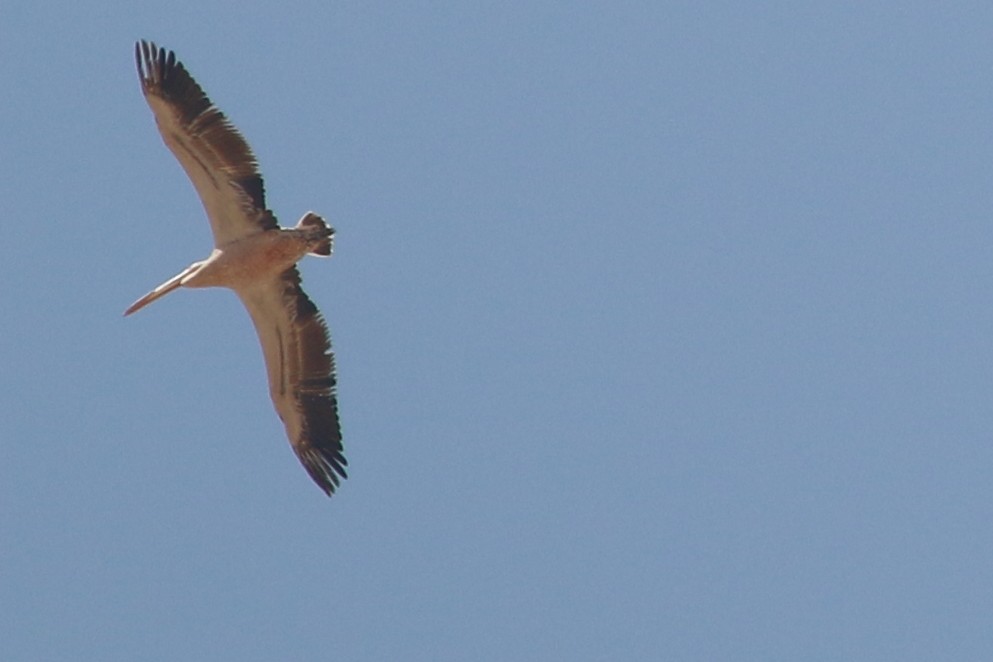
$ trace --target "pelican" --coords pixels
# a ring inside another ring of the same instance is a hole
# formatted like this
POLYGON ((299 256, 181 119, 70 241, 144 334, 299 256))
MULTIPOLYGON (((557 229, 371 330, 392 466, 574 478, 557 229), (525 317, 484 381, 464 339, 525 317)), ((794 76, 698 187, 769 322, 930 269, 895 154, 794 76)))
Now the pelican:
POLYGON ((180 287, 228 287, 236 293, 248 311, 262 345, 271 398, 297 457, 316 484, 330 497, 347 475, 337 408, 334 362, 327 327, 319 311, 302 289, 296 264, 304 255, 331 256, 334 231, 319 215, 308 211, 293 228, 282 228, 265 204, 263 180, 251 148, 222 112, 213 104, 173 53, 143 40, 135 44, 136 63, 142 91, 154 115, 163 140, 179 161, 200 197, 211 227, 215 246, 208 258, 194 263, 134 302, 124 313, 126 317, 180 287))

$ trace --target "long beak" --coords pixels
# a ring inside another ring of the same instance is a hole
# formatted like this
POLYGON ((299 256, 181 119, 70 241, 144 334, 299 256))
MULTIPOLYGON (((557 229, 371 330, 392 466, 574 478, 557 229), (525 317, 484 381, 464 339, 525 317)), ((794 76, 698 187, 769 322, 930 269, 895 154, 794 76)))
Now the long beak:
POLYGON ((169 293, 181 286, 183 278, 189 274, 197 265, 193 265, 160 285, 136 301, 124 312, 124 316, 128 316, 169 293))

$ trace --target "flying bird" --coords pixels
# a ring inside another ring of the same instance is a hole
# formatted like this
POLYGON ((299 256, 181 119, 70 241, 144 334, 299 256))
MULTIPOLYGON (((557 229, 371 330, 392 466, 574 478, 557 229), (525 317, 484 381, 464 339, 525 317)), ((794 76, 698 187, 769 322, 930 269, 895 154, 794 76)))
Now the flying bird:
POLYGON ((249 312, 262 346, 271 398, 295 453, 315 483, 330 496, 347 476, 337 407, 335 366, 327 327, 320 312, 303 291, 296 264, 304 255, 331 256, 334 231, 319 215, 308 211, 293 228, 282 228, 265 204, 264 185, 253 152, 236 128, 210 100, 172 52, 142 40, 135 45, 136 63, 142 91, 155 117, 160 134, 187 174, 201 199, 212 230, 215 246, 208 258, 194 263, 133 303, 123 314, 129 315, 180 287, 226 287, 234 290, 249 312))

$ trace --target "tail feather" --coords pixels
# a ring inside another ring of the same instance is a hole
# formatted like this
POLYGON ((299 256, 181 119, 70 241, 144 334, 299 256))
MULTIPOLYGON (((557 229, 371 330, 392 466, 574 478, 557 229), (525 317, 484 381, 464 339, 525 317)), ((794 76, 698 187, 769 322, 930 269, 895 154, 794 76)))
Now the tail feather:
POLYGON ((296 227, 297 229, 308 231, 308 235, 312 238, 309 243, 309 253, 313 255, 322 256, 330 256, 333 251, 333 241, 334 229, 330 227, 322 217, 312 212, 308 212, 301 218, 296 227))

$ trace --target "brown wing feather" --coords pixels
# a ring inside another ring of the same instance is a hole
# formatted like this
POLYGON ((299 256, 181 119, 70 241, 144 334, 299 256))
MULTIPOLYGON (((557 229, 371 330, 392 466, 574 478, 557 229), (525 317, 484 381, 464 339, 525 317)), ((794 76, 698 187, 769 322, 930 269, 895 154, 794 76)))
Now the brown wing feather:
POLYGON ((286 428, 290 443, 304 467, 315 482, 330 496, 347 475, 337 408, 335 366, 327 327, 317 308, 301 289, 299 271, 293 266, 278 278, 238 292, 252 319, 263 347, 269 379, 270 393, 275 407, 286 428))
POLYGON ((158 48, 153 42, 139 41, 135 47, 136 63, 143 92, 156 118, 157 124, 164 141, 177 158, 196 188, 209 218, 216 244, 221 245, 260 231, 276 228, 278 223, 265 206, 264 184, 255 157, 246 141, 220 110, 214 105, 176 57, 174 52, 158 48))

